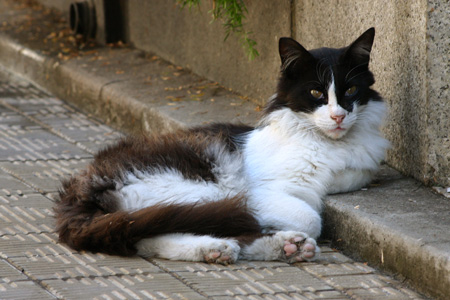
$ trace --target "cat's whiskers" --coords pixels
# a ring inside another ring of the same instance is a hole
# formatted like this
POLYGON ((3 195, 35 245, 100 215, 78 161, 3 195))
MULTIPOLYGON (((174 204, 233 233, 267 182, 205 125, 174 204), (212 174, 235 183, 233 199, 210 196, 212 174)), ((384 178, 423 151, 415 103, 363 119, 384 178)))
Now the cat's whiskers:
POLYGON ((362 63, 358 65, 351 69, 346 75, 344 79, 344 80, 348 82, 349 81, 353 78, 355 77, 353 77, 349 80, 347 80, 348 76, 356 69, 361 66, 367 65, 369 63, 362 63))
POLYGON ((368 72, 369 71, 364 71, 362 72, 361 72, 353 76, 349 79, 346 81, 349 82, 353 79, 363 74, 368 72))
POLYGON ((293 51, 291 51, 287 53, 286 58, 281 68, 282 71, 284 71, 288 69, 292 63, 294 63, 300 56, 297 52, 293 51))
POLYGON ((326 63, 326 58, 323 58, 319 60, 317 65, 316 68, 316 74, 319 80, 321 86, 326 84, 326 80, 325 78, 327 74, 326 73, 329 69, 325 63, 326 63))
POLYGON ((309 85, 313 86, 311 85, 316 85, 321 86, 323 83, 319 81, 315 80, 316 81, 310 81, 306 82, 305 86, 306 85, 310 86, 309 85))

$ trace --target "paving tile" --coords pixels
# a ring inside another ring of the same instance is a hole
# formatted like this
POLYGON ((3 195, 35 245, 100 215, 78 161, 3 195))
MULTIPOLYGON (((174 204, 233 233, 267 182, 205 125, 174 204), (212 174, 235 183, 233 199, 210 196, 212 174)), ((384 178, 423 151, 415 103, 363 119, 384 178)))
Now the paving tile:
POLYGON ((331 287, 322 281, 297 268, 285 267, 280 268, 241 270, 210 271, 204 272, 176 272, 180 277, 191 286, 209 296, 225 296, 246 295, 261 294, 294 293, 308 291, 332 290, 331 287))
POLYGON ((410 299, 428 299, 420 295, 414 291, 409 288, 405 286, 399 285, 400 286, 396 286, 397 290, 410 297, 410 299))
POLYGON ((388 277, 379 275, 372 274, 368 274, 364 275, 356 275, 334 276, 324 278, 325 281, 332 286, 340 290, 355 289, 363 288, 363 289, 388 287, 392 285, 391 284, 396 282, 395 280, 388 277))
POLYGON ((32 233, 28 234, 4 235, 0 236, 0 257, 4 258, 25 257, 33 257, 51 255, 70 255, 80 253, 65 245, 57 242, 58 238, 57 233, 51 232, 53 233, 42 233, 38 234, 32 233))
POLYGON ((162 268, 171 272, 196 272, 203 271, 201 272, 214 271, 236 270, 245 269, 262 269, 267 268, 267 269, 279 267, 287 267, 290 265, 284 262, 260 261, 239 261, 233 264, 226 266, 221 265, 217 264, 211 264, 200 262, 192 262, 174 261, 162 259, 158 259, 154 258, 149 260, 162 268))
POLYGON ((82 169, 88 165, 91 160, 89 159, 67 159, 69 160, 29 161, 0 162, 0 169, 12 174, 34 188, 42 192, 56 192, 60 186, 60 180, 82 169))
POLYGON ((85 277, 95 277, 121 275, 132 275, 152 273, 158 273, 162 272, 159 268, 139 257, 122 257, 88 253, 74 253, 76 254, 60 255, 30 256, 11 257, 9 260, 15 267, 23 269, 26 275, 34 279, 40 280, 47 279, 59 279, 85 277))
POLYGON ((66 299, 161 299, 190 299, 194 300, 206 298, 185 285, 171 275, 162 273, 142 274, 107 277, 83 278, 71 278, 64 280, 58 279, 42 281, 44 285, 57 296, 66 299))
POLYGON ((344 294, 338 291, 319 291, 314 293, 310 292, 306 292, 301 294, 297 293, 277 293, 273 295, 269 294, 253 295, 247 295, 225 296, 219 296, 213 298, 216 300, 269 300, 273 299, 280 300, 312 300, 319 299, 334 300, 351 299, 351 297, 344 294))
POLYGON ((7 108, 3 108, 3 110, 1 105, 0 108, 0 136, 6 136, 6 131, 11 129, 18 130, 16 131, 32 128, 38 129, 36 128, 43 129, 34 122, 16 112, 12 111, 7 108))
POLYGON ((10 105, 25 113, 30 112, 35 112, 41 109, 45 109, 52 106, 56 107, 65 105, 64 102, 58 99, 54 98, 42 93, 35 93, 32 92, 28 93, 22 93, 16 96, 12 97, 1 97, 1 100, 10 105), (38 98, 36 94, 39 94, 38 98))
POLYGON ((73 144, 45 130, 18 130, 10 128, 4 132, 4 136, 0 136, 0 160, 7 161, 44 160, 69 159, 73 158, 78 159, 91 157, 91 154, 90 154, 73 144))
POLYGON ((329 263, 327 264, 334 263, 346 263, 353 262, 351 261, 353 260, 338 252, 332 251, 333 252, 329 252, 321 253, 316 260, 316 262, 321 263, 329 263))
POLYGON ((59 120, 64 120, 68 118, 68 114, 70 114, 73 110, 65 103, 56 99, 54 103, 50 104, 46 104, 38 103, 28 106, 33 109, 25 110, 20 109, 26 116, 31 117, 40 121, 46 124, 55 125, 62 125, 59 122, 55 123, 51 122, 59 120))
POLYGON ((29 278, 23 274, 17 269, 6 261, 7 260, 0 259, 0 284, 3 283, 7 283, 15 281, 18 281, 29 280, 29 278))
POLYGON ((34 188, 42 193, 46 193, 57 192, 61 185, 60 180, 68 176, 60 176, 56 177, 55 174, 48 174, 52 171, 48 172, 44 173, 34 173, 31 175, 20 175, 21 179, 34 188))
POLYGON ((8 162, 0 162, 0 168, 7 172, 7 173, 11 173, 20 178, 20 175, 24 175, 35 174, 39 177, 46 178, 49 180, 59 179, 63 176, 69 175, 87 166, 91 160, 89 159, 69 159, 67 160, 35 161, 37 162, 30 161, 20 162, 22 161, 8 162))
POLYGON ((396 300, 424 299, 417 295, 413 298, 406 294, 405 294, 398 290, 390 287, 384 287, 382 288, 374 288, 364 289, 366 288, 354 289, 348 290, 346 291, 348 295, 352 296, 352 299, 365 300, 396 300))
POLYGON ((218 300, 306 300, 310 299, 308 298, 303 295, 295 293, 291 294, 282 293, 278 293, 273 295, 269 294, 253 295, 248 295, 226 296, 218 296, 213 298, 213 299, 218 300))
POLYGON ((43 247, 47 247, 49 245, 55 245, 54 248, 58 249, 57 253, 72 253, 63 246, 57 245, 57 237, 56 233, 26 234, 19 233, 14 235, 5 234, 0 236, 0 257, 3 258, 19 257, 24 256, 31 251, 36 251, 43 247))
POLYGON ((63 127, 56 130, 63 135, 69 137, 69 138, 79 142, 82 141, 99 141, 103 142, 108 141, 115 140, 123 135, 110 129, 105 129, 104 126, 83 126, 85 127, 69 128, 63 127))
POLYGON ((41 210, 45 210, 46 213, 48 209, 51 210, 54 205, 54 200, 41 194, 35 193, 24 194, 18 195, 10 194, 8 190, 9 196, 5 196, 1 195, 3 191, 0 191, 0 205, 5 205, 11 207, 26 207, 33 208, 41 210))
POLYGON ((58 299, 36 283, 32 281, 14 281, 16 282, 2 283, 0 281, 0 295, 1 299, 31 299, 35 300, 52 299, 58 299))
POLYGON ((330 291, 323 291, 309 292, 305 292, 304 295, 306 297, 309 299, 325 299, 329 300, 336 299, 350 299, 350 297, 349 297, 340 291, 332 290, 330 291))
POLYGON ((375 273, 374 269, 370 267, 360 263, 354 263, 332 264, 320 264, 309 264, 302 267, 305 271, 321 277, 327 276, 342 275, 349 275, 368 274, 375 273))
POLYGON ((20 196, 24 194, 31 193, 35 192, 35 190, 18 179, 7 173, 2 170, 0 170, 0 195, 3 195, 8 197, 13 195, 20 196))
POLYGON ((0 205, 0 236, 5 235, 15 235, 19 233, 24 234, 35 233, 50 232, 54 231, 54 223, 53 212, 49 209, 39 209, 32 207, 24 207, 16 206, 12 207, 4 205, 0 205))

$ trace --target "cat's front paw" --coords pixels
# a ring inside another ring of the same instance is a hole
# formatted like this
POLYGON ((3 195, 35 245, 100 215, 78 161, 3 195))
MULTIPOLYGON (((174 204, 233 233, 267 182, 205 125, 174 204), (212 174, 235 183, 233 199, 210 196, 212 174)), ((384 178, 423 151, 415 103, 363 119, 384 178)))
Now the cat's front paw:
POLYGON ((223 240, 212 243, 203 249, 203 255, 205 262, 210 263, 216 263, 226 265, 233 263, 238 259, 239 251, 240 253, 240 248, 237 242, 233 240, 223 240))
POLYGON ((307 234, 301 232, 289 231, 280 231, 275 234, 274 238, 278 239, 282 245, 281 254, 281 260, 291 263, 314 260, 318 255, 320 253, 320 249, 317 245, 316 241, 308 236, 307 234))

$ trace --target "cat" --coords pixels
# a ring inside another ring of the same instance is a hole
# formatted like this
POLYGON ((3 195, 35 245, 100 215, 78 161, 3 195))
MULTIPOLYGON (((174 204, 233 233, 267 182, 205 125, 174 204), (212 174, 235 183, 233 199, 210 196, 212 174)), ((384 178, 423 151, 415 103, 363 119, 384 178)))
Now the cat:
POLYGON ((292 38, 281 38, 278 43, 281 60, 281 73, 276 92, 269 100, 256 127, 228 124, 214 124, 161 135, 128 136, 98 152, 93 161, 85 170, 63 181, 55 209, 59 239, 74 249, 128 256, 137 254, 146 257, 158 257, 173 260, 196 261, 224 264, 234 263, 238 260, 276 260, 291 263, 316 259, 320 251, 315 240, 321 233, 321 221, 322 198, 327 194, 357 190, 369 183, 376 172, 389 144, 378 131, 387 109, 380 95, 370 87, 376 82, 368 66, 375 33, 374 28, 370 28, 348 46, 340 49, 322 48, 308 51, 292 38))

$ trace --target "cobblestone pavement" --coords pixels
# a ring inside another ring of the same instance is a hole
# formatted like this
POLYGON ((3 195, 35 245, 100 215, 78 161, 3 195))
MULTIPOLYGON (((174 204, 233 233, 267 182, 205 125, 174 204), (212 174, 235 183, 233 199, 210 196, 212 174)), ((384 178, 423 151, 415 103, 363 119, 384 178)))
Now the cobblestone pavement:
POLYGON ((68 175, 88 164, 94 152, 122 134, 81 113, 72 107, 40 90, 23 80, 0 73, 0 299, 221 299, 423 299, 419 295, 392 278, 382 275, 372 268, 362 263, 356 262, 323 244, 321 258, 316 262, 291 265, 279 262, 242 262, 229 266, 224 266, 201 263, 176 262, 157 259, 146 260, 140 257, 124 258, 99 254, 76 252, 57 242, 57 237, 53 230, 52 206, 60 178, 68 175))

